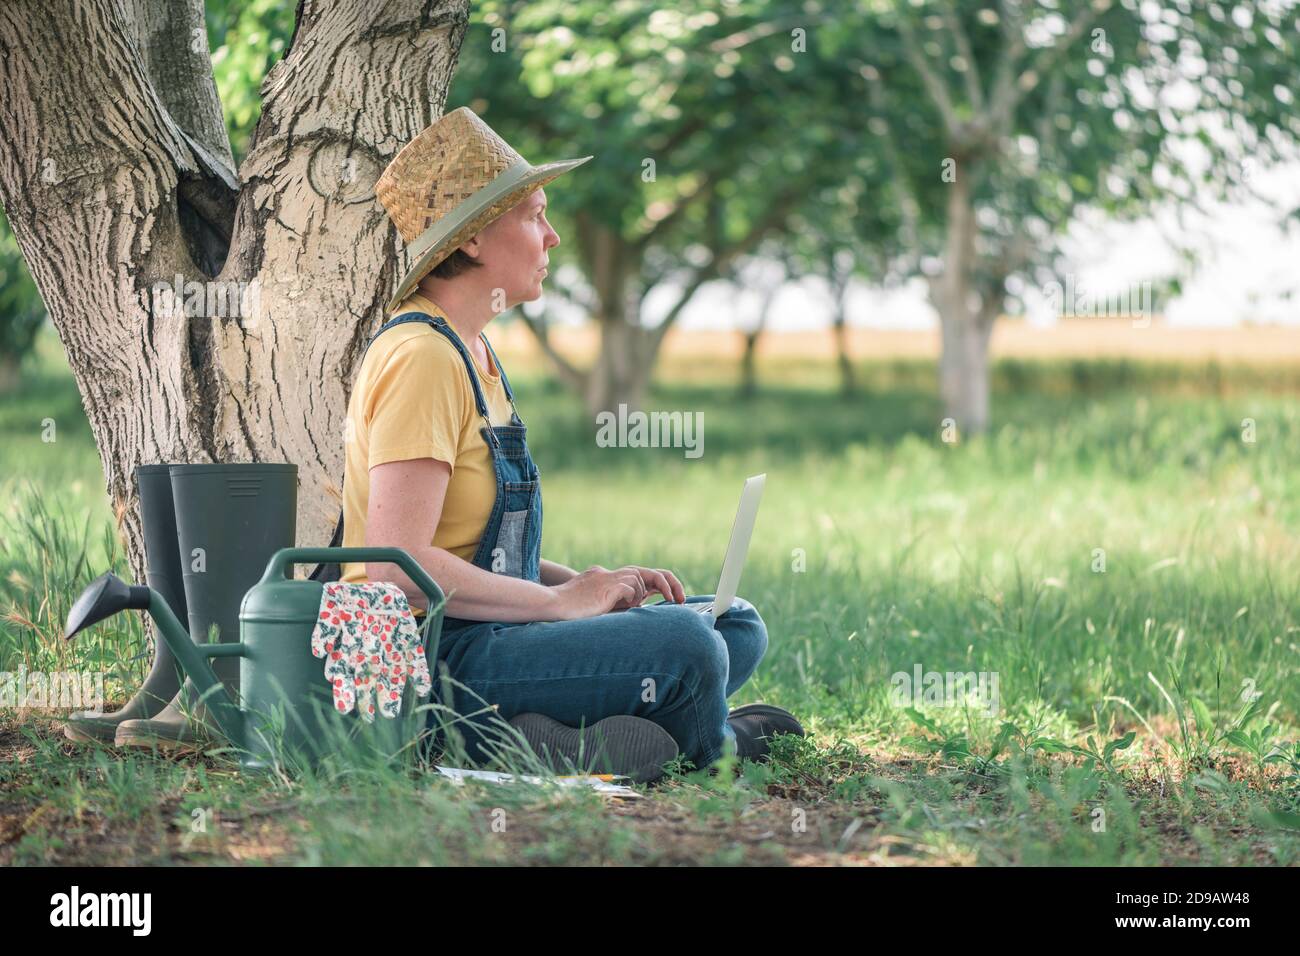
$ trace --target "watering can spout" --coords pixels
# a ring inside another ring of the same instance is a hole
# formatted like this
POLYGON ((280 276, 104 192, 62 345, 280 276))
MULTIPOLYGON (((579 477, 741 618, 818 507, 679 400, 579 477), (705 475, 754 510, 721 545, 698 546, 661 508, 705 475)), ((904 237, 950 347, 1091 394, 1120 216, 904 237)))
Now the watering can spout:
POLYGON ((77 633, 124 609, 148 609, 151 603, 149 588, 145 586, 128 585, 111 573, 105 573, 93 581, 77 599, 70 611, 65 626, 65 638, 70 639, 77 633))
POLYGON ((233 745, 244 746, 244 718, 205 658, 215 656, 241 656, 246 649, 242 643, 195 645, 161 594, 146 586, 127 584, 110 572, 106 572, 91 583, 75 601, 65 624, 65 638, 70 639, 83 630, 123 610, 132 609, 147 610, 157 625, 160 637, 165 641, 186 674, 200 691, 202 700, 215 718, 220 730, 233 745))

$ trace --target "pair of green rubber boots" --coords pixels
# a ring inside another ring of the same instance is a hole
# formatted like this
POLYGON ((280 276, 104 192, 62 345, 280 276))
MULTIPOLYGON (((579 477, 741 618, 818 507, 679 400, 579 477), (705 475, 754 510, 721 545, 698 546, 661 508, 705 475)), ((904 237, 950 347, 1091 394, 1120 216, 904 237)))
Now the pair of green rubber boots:
MULTIPOLYGON (((239 606, 276 550, 294 546, 297 493, 296 464, 236 463, 196 465, 141 465, 135 470, 144 532, 148 586, 163 596, 179 621, 188 622, 191 639, 204 643, 213 632, 222 643, 239 641, 239 606)), ((165 641, 156 638, 154 662, 141 688, 123 708, 111 713, 84 712, 71 715, 63 729, 72 740, 168 750, 194 750, 224 741, 191 682, 185 677, 165 641)), ((239 658, 212 658, 212 666, 233 700, 239 700, 239 658)))

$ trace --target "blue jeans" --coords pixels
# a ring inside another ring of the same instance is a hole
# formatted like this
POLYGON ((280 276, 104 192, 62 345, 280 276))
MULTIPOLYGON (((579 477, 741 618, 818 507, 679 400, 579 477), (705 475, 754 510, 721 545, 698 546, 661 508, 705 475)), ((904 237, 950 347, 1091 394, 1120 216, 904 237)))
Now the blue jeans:
MULTIPOLYGON (((492 704, 505 721, 520 713, 538 712, 569 726, 587 726, 612 715, 632 715, 649 719, 668 730, 683 755, 701 769, 720 759, 728 738, 734 751, 735 735, 727 723, 727 698, 750 678, 768 648, 767 630, 755 607, 740 597, 716 620, 670 602, 646 605, 575 621, 519 623, 479 622, 444 635, 438 653, 453 679, 468 689, 454 688, 454 701, 443 701, 463 716, 492 704)), ((482 760, 490 751, 487 715, 457 722, 471 757, 482 760)), ((714 595, 690 595, 687 603, 708 602, 714 595)))

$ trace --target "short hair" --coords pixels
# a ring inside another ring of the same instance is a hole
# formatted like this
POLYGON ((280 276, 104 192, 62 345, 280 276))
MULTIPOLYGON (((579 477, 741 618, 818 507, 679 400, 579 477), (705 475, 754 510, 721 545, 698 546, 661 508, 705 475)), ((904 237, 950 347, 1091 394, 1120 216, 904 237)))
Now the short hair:
POLYGON ((430 274, 439 279, 450 279, 457 275, 475 268, 483 267, 483 263, 472 257, 458 247, 451 255, 444 259, 431 270, 430 274))

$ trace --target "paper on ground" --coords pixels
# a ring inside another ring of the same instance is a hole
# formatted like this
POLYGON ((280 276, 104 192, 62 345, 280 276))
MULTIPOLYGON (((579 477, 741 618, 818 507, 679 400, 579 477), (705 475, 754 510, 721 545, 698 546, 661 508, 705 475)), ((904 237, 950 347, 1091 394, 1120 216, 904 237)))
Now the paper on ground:
MULTIPOLYGON (((598 792, 625 796, 640 797, 639 793, 630 787, 608 782, 592 776, 564 776, 544 779, 536 776, 522 775, 517 778, 530 784, 539 784, 551 782, 565 786, 586 785, 598 792)), ((507 784, 514 782, 516 776, 508 773, 436 766, 439 772, 458 784, 463 784, 466 779, 474 779, 492 783, 507 784)))

